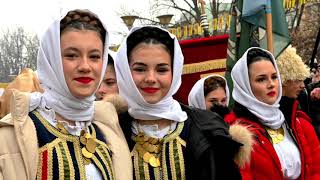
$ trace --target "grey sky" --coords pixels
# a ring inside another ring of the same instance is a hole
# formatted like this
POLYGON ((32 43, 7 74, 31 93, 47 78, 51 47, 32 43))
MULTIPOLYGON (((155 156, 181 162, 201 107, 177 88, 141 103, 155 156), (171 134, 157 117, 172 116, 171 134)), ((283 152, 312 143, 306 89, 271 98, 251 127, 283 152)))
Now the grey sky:
POLYGON ((49 24, 55 17, 59 16, 61 8, 72 7, 83 7, 92 9, 102 15, 111 35, 110 40, 111 44, 116 44, 120 43, 121 39, 117 32, 125 33, 128 31, 126 26, 122 22, 121 18, 117 14, 122 8, 129 10, 136 9, 141 12, 149 8, 149 0, 112 0, 114 1, 106 0, 6 0, 1 2, 0 11, 0 29, 4 29, 19 26, 23 26, 28 31, 37 33, 39 36, 44 31, 49 24))

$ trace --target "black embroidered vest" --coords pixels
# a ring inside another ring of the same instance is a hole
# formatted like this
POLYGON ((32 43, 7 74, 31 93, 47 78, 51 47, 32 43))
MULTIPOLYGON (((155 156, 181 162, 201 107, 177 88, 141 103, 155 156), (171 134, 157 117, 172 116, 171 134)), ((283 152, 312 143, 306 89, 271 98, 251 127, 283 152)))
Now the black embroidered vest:
MULTIPOLYGON (((36 128, 39 148, 38 150, 39 154, 39 160, 37 172, 37 179, 45 180, 50 179, 69 179, 73 180, 82 179, 86 179, 86 174, 85 169, 84 160, 81 153, 81 144, 78 136, 64 134, 59 131, 40 115, 37 111, 34 111, 29 113, 30 118, 32 119, 34 123, 36 128)), ((96 138, 95 140, 97 144, 95 151, 91 159, 93 164, 99 169, 102 176, 106 180, 110 180, 114 179, 113 169, 112 164, 111 156, 111 152, 105 142, 106 142, 102 134, 94 124, 89 127, 91 135, 92 133, 96 138)))

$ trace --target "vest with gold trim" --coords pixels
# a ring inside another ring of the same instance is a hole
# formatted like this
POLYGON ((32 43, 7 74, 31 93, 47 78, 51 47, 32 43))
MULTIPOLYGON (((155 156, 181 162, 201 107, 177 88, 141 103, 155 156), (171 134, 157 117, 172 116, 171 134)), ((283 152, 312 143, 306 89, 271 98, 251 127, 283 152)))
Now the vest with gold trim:
POLYGON ((139 151, 137 149, 137 143, 133 148, 131 152, 133 161, 134 169, 134 179, 138 180, 143 179, 158 180, 163 179, 168 180, 175 179, 179 179, 183 180, 186 179, 185 168, 185 162, 184 155, 186 146, 186 142, 183 138, 185 133, 184 122, 180 122, 182 123, 178 123, 177 127, 174 131, 162 138, 162 142, 160 152, 161 155, 158 164, 153 165, 153 162, 146 163, 145 156, 142 157, 138 155, 139 151))
MULTIPOLYGON (((33 121, 36 127, 39 149, 39 161, 37 173, 37 179, 47 180, 48 179, 69 179, 73 180, 78 179, 86 179, 86 175, 84 161, 81 151, 82 146, 80 142, 79 137, 68 134, 64 134, 54 127, 36 111, 29 112, 29 116, 33 121)), ((113 168, 112 166, 111 153, 102 134, 95 124, 89 125, 90 134, 97 139, 95 139, 97 145, 93 154, 91 161, 99 170, 104 180, 109 180, 114 179, 113 168)))

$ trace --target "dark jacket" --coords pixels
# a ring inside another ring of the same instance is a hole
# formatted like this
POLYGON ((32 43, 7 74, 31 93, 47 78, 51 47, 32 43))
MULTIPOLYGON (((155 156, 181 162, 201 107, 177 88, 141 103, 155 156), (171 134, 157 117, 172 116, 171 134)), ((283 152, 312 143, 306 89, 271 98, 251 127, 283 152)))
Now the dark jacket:
MULTIPOLYGON (((189 107, 184 105, 181 105, 183 111, 187 112, 188 118, 185 122, 185 125, 180 137, 185 140, 187 145, 184 151, 185 169, 186 179, 194 180, 197 179, 205 180, 224 179, 241 179, 241 176, 238 167, 235 163, 234 158, 236 154, 241 146, 241 144, 233 140, 229 133, 229 127, 218 114, 207 111, 189 107)), ((124 132, 130 148, 132 150, 135 142, 131 140, 131 123, 134 119, 126 112, 119 116, 121 126, 124 132)))
POLYGON ((301 110, 303 111, 311 118, 312 122, 318 137, 320 140, 320 100, 312 100, 310 95, 313 89, 318 88, 320 87, 320 82, 316 83, 309 84, 305 87, 304 91, 301 92, 298 98, 299 104, 300 102, 301 110))

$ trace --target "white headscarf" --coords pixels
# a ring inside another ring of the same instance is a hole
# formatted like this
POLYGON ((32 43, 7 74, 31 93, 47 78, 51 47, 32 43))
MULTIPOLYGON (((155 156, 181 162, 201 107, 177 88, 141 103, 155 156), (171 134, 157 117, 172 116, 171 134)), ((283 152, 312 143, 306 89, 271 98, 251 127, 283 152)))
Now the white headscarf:
POLYGON ((226 79, 224 77, 217 74, 213 74, 206 77, 202 78, 195 83, 190 92, 188 96, 188 102, 189 106, 191 106, 202 109, 206 110, 205 96, 204 93, 204 84, 205 80, 211 77, 218 77, 222 78, 225 82, 225 88, 227 100, 227 106, 229 102, 229 90, 226 79))
POLYGON ((167 32, 174 41, 173 73, 173 77, 171 86, 166 96, 156 104, 151 104, 146 102, 143 97, 140 93, 135 84, 132 77, 129 65, 127 54, 127 38, 134 32, 143 27, 133 27, 127 37, 123 42, 119 48, 117 55, 115 59, 115 66, 117 81, 119 88, 119 94, 127 100, 129 109, 127 110, 131 116, 136 119, 148 120, 167 119, 179 122, 185 121, 187 118, 187 114, 182 110, 180 105, 172 96, 176 93, 179 88, 181 84, 181 80, 184 58, 179 44, 176 37, 174 35, 163 29, 159 28, 161 30, 167 32))
MULTIPOLYGON (((62 63, 60 41, 60 21, 66 16, 67 12, 62 16, 54 21, 43 35, 40 41, 40 45, 38 53, 37 64, 37 69, 38 75, 41 85, 45 90, 44 94, 36 93, 32 93, 31 97, 29 110, 31 111, 40 106, 45 106, 52 109, 63 117, 69 120, 76 121, 85 121, 92 120, 93 116, 93 102, 95 99, 94 91, 91 96, 81 99, 74 97, 69 90, 65 80, 62 63)), ((100 82, 101 83, 103 77, 106 69, 108 57, 108 44, 109 38, 106 26, 103 24, 106 31, 106 35, 104 45, 103 67, 101 75, 100 82)), ((88 12, 94 15, 102 22, 101 18, 100 18, 95 14, 88 10, 82 10, 88 12)))
POLYGON ((273 55, 269 52, 260 48, 254 47, 248 49, 240 59, 236 63, 232 70, 231 75, 233 82, 234 88, 232 94, 233 99, 244 106, 252 113, 257 116, 262 124, 273 129, 278 129, 283 124, 284 120, 284 116, 279 109, 279 102, 281 98, 282 94, 281 80, 278 68, 275 60, 273 55), (252 92, 250 84, 249 76, 249 72, 247 66, 247 54, 250 49, 260 49, 264 51, 269 54, 272 59, 274 67, 275 67, 279 81, 279 92, 278 97, 275 103, 271 105, 262 102, 257 99, 252 92))

